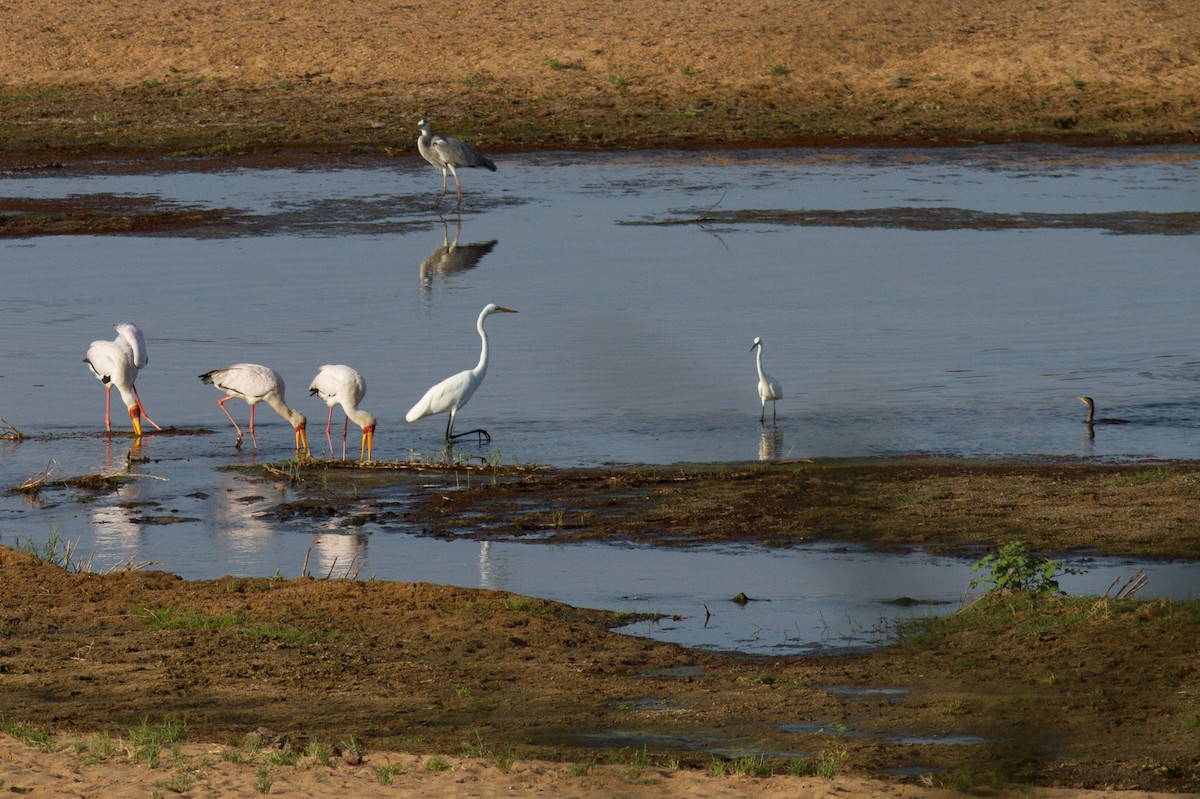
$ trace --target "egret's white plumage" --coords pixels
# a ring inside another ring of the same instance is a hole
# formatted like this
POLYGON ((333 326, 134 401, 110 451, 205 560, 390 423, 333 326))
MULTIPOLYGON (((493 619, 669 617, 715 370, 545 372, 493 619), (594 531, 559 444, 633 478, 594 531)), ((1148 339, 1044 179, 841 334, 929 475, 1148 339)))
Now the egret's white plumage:
POLYGON ((343 432, 342 458, 345 459, 346 441, 349 421, 353 421, 362 428, 362 442, 360 448, 360 460, 372 460, 373 438, 376 427, 376 418, 370 413, 357 407, 367 392, 365 380, 358 371, 344 364, 322 365, 309 387, 310 394, 318 396, 327 403, 329 410, 326 434, 332 453, 332 443, 330 431, 334 406, 341 404, 346 417, 343 432))
POLYGON ((490 441, 490 437, 485 430, 480 429, 454 435, 452 429, 456 414, 469 400, 482 381, 486 373, 489 360, 488 338, 484 326, 485 318, 496 312, 517 313, 515 310, 490 303, 483 309, 478 318, 476 327, 481 339, 481 354, 478 364, 472 369, 463 371, 450 377, 431 387, 420 400, 406 414, 406 421, 410 423, 427 416, 449 412, 445 436, 447 440, 467 435, 478 434, 490 441))
POLYGON ((200 375, 199 379, 224 391, 228 395, 217 402, 238 431, 237 446, 241 446, 243 432, 225 406, 226 402, 236 397, 246 400, 250 407, 249 431, 255 444, 254 429, 255 408, 258 402, 265 402, 295 428, 296 451, 307 454, 306 417, 302 413, 287 406, 284 399, 285 385, 281 376, 271 368, 256 364, 240 363, 221 369, 213 370, 200 375))
POLYGON ((461 206, 461 185, 455 168, 468 168, 481 167, 494 172, 497 168, 493 162, 471 145, 453 137, 432 134, 429 123, 422 118, 417 125, 422 134, 417 138, 418 151, 429 163, 442 171, 443 179, 443 188, 435 207, 439 206, 447 190, 447 173, 452 174, 456 183, 457 203, 461 206))
POLYGON ((779 381, 764 372, 762 364, 762 354, 763 344, 761 338, 756 337, 750 351, 758 350, 756 358, 757 368, 759 378, 757 387, 762 407, 762 413, 760 417, 760 423, 765 421, 765 403, 770 400, 773 404, 773 420, 777 417, 774 403, 784 396, 779 381))
POLYGON ((106 385, 105 421, 107 430, 111 431, 111 390, 115 385, 128 409, 135 435, 141 436, 141 418, 143 417, 158 429, 162 429, 144 413, 135 383, 139 370, 148 364, 147 350, 142 332, 133 323, 119 323, 114 326, 118 334, 113 341, 98 340, 91 343, 84 359, 95 377, 106 385))

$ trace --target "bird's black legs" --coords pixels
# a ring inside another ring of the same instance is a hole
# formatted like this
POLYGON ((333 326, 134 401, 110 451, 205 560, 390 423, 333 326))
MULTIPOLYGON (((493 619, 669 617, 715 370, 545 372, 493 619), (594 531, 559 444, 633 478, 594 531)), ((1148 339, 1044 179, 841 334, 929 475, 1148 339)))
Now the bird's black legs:
POLYGON ((485 429, 478 429, 456 434, 452 433, 452 427, 454 419, 454 415, 450 413, 445 434, 445 440, 450 443, 459 438, 472 435, 477 435, 479 444, 490 443, 491 439, 490 435, 485 429))
POLYGON ((478 440, 479 444, 491 443, 490 433, 483 429, 476 429, 461 433, 455 434, 449 437, 448 440, 452 441, 459 438, 472 435, 478 435, 478 440))

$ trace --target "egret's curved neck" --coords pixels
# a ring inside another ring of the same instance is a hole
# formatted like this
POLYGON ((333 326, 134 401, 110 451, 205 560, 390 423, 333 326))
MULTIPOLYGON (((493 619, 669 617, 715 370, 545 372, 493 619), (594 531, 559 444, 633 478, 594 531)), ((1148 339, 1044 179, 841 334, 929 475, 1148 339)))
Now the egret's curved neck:
POLYGON ((489 357, 489 349, 488 338, 484 326, 484 321, 488 314, 485 312, 479 316, 477 323, 477 330, 481 339, 481 355, 478 363, 472 371, 476 376, 481 377, 486 373, 489 357))
POLYGON ((765 375, 763 369, 761 361, 762 357, 762 346, 761 344, 757 347, 757 351, 756 360, 757 368, 760 380, 765 379, 765 375))

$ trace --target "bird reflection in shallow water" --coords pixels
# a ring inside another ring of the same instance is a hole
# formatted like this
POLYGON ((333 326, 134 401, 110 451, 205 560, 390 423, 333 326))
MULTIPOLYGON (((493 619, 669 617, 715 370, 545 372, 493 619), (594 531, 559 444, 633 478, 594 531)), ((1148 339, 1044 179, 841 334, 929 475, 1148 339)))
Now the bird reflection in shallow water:
POLYGON ((779 454, 783 447, 783 430, 773 423, 769 426, 764 425, 760 426, 759 461, 773 461, 779 459, 779 454))
POLYGON ((1095 418, 1095 403, 1091 397, 1083 396, 1075 397, 1087 406, 1087 416, 1085 420, 1087 427, 1089 438, 1095 439, 1095 425, 1119 425, 1129 423, 1129 420, 1118 418, 1095 418))
POLYGON ((420 278, 423 291, 430 291, 434 278, 444 278, 476 267, 483 258, 495 248, 497 240, 465 244, 459 244, 462 228, 461 218, 456 219, 456 233, 452 243, 449 238, 447 220, 442 216, 443 236, 443 245, 433 250, 420 265, 420 278))
POLYGON ((315 560, 311 565, 310 574, 319 578, 344 579, 356 579, 366 562, 368 536, 364 534, 326 533, 315 533, 313 537, 315 560))

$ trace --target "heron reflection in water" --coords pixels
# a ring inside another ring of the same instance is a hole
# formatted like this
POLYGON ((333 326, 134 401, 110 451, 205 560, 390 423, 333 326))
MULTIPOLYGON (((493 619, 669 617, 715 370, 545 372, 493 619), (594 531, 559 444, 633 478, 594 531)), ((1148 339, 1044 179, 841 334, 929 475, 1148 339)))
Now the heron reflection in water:
POLYGON ((760 425, 759 461, 774 461, 779 458, 779 454, 783 447, 783 431, 774 422, 771 426, 760 425))
POLYGON ((427 292, 431 289, 434 278, 444 278, 476 267, 484 257, 492 251, 499 241, 494 239, 482 242, 459 244, 462 228, 461 218, 456 219, 456 232, 452 243, 448 234, 448 224, 446 219, 442 216, 443 236, 443 244, 432 251, 422 262, 419 270, 422 290, 427 292))

